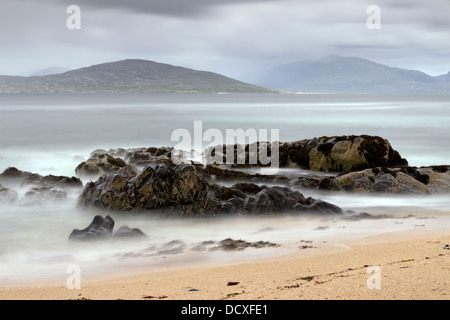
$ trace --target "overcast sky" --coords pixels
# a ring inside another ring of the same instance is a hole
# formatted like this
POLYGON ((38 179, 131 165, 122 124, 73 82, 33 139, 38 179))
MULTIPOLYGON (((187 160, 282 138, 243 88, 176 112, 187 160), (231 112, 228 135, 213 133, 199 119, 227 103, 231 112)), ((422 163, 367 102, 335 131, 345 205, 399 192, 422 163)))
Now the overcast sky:
POLYGON ((450 0, 207 0, 0 0, 0 74, 19 75, 49 67, 58 66, 74 69, 100 63, 132 58, 145 59, 202 70, 213 71, 237 78, 260 69, 310 58, 334 54, 345 56, 357 56, 392 66, 420 70, 432 75, 444 74, 450 70, 450 0), (81 30, 69 30, 65 24, 70 15, 66 13, 67 7, 73 4, 81 8, 81 30), (371 5, 378 5, 381 11, 381 29, 370 30, 365 24, 369 16, 366 9, 371 5))

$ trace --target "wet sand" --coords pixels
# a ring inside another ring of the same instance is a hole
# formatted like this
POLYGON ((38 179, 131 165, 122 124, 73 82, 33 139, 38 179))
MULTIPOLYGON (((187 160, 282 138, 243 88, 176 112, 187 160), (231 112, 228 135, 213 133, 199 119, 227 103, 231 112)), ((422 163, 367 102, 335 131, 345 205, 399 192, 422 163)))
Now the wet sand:
POLYGON ((101 300, 119 299, 162 300, 291 300, 303 299, 322 300, 330 299, 399 300, 450 300, 450 228, 419 229, 383 234, 364 238, 350 240, 319 247, 299 249, 298 254, 292 254, 288 256, 242 263, 228 263, 219 265, 196 267, 179 267, 164 271, 155 271, 143 270, 134 274, 118 273, 100 278, 82 279, 81 289, 68 289, 65 281, 50 283, 36 283, 0 288, 0 299, 21 300, 27 299, 48 300, 86 299, 101 300))

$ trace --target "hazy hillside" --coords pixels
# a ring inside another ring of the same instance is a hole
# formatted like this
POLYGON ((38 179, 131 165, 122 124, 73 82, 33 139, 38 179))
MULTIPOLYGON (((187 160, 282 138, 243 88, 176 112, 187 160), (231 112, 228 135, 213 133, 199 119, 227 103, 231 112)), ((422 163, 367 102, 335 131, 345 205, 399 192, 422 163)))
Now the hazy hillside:
POLYGON ((447 74, 436 77, 438 79, 442 81, 449 82, 450 82, 450 70, 447 74))
POLYGON ((69 71, 70 69, 62 67, 50 67, 48 68, 42 69, 31 73, 29 76, 44 76, 48 75, 57 74, 63 73, 69 71))
POLYGON ((269 90, 232 79, 215 73, 195 70, 150 61, 129 59, 121 61, 105 63, 52 75, 27 77, 9 76, 0 76, 0 93, 130 93, 161 92, 193 91, 202 92, 268 92, 269 90))
POLYGON ((450 93, 450 83, 441 80, 445 78, 433 77, 422 72, 391 67, 360 58, 354 57, 342 57, 334 55, 316 60, 301 61, 275 67, 255 76, 252 83, 277 90, 311 92, 381 93, 450 93))

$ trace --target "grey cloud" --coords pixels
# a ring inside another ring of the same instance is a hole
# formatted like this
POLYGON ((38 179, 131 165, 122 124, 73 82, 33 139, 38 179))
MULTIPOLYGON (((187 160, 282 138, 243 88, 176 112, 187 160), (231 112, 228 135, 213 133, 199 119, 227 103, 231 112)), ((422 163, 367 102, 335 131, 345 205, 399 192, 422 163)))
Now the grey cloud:
POLYGON ((126 0, 128 1, 120 0, 65 0, 66 3, 73 2, 82 7, 111 10, 114 9, 123 10, 135 13, 173 16, 182 17, 193 17, 206 14, 213 8, 230 5, 251 3, 274 2, 274 0, 126 0))
POLYGON ((446 73, 450 67, 447 56, 450 49, 450 25, 447 21, 450 8, 450 0, 347 0, 343 1, 329 0, 149 0, 44 0, 40 2, 29 0, 2 0, 0 15, 0 42, 2 46, 2 58, 0 62, 0 73, 17 73, 13 71, 33 64, 44 67, 54 63, 62 66, 77 67, 128 58, 140 58, 218 72, 233 76, 238 72, 262 66, 271 66, 320 55, 335 54, 346 56, 359 56, 386 63, 393 59, 392 65, 403 67, 402 63, 407 61, 410 68, 415 64, 446 73), (69 4, 79 5, 82 12, 82 30, 70 31, 65 27, 66 9, 69 4), (381 7, 382 29, 374 31, 366 29, 366 7, 375 3, 381 7))

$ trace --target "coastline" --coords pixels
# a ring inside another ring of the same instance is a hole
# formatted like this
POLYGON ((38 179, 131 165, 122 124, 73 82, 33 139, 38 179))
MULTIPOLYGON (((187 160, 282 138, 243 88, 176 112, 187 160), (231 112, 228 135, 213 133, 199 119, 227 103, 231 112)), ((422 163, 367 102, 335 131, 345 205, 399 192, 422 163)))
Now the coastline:
POLYGON ((297 253, 275 258, 268 258, 247 262, 229 263, 201 266, 178 267, 165 271, 154 271, 144 270, 130 274, 120 272, 101 278, 83 279, 80 289, 68 289, 65 282, 31 283, 25 285, 9 286, 0 288, 0 300, 75 300, 79 299, 106 300, 252 300, 361 300, 448 300, 450 296, 450 251, 447 246, 450 242, 450 228, 445 226, 386 233, 355 239, 344 240, 339 243, 309 250, 301 250, 297 253), (369 282, 378 273, 380 282, 369 282), (374 272, 367 273, 370 266, 379 267, 374 272), (238 283, 229 286, 229 282, 238 283))

